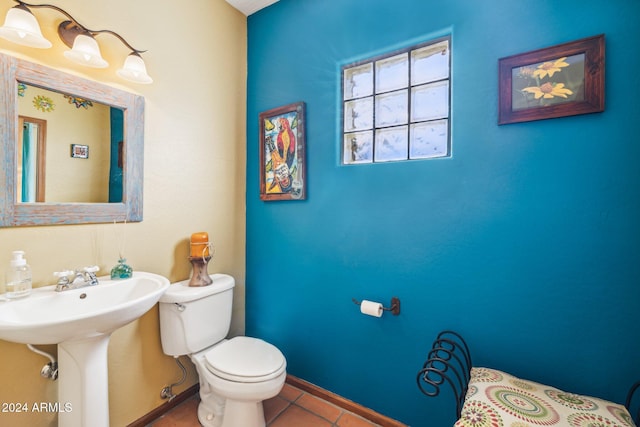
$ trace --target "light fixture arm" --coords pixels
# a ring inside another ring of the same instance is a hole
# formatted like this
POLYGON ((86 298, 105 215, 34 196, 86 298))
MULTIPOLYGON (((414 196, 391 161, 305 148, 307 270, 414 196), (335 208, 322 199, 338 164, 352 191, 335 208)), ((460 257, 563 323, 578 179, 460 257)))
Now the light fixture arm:
POLYGON ((146 50, 140 50, 136 49, 129 44, 124 38, 117 33, 111 30, 95 30, 97 31, 90 30, 86 30, 88 31, 93 35, 95 35, 101 33, 107 33, 112 35, 119 39, 124 45, 130 49, 133 53, 138 54, 146 52, 146 50))
POLYGON ((58 33, 63 42, 69 47, 73 47, 73 42, 76 36, 80 34, 89 34, 92 36, 102 33, 108 33, 119 39, 122 43, 134 53, 138 55, 147 51, 133 48, 122 36, 111 30, 93 30, 89 29, 80 23, 66 11, 57 6, 49 4, 35 4, 27 3, 21 0, 13 0, 26 9, 27 7, 36 8, 48 8, 56 10, 68 18, 69 20, 61 22, 58 28, 58 33))

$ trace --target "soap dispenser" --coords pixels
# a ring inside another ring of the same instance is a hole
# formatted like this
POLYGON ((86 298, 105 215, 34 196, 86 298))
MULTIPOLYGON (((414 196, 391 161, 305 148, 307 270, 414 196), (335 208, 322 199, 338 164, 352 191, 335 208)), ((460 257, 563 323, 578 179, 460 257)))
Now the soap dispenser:
POLYGON ((9 299, 13 299, 28 296, 32 289, 32 279, 31 270, 24 257, 25 253, 24 251, 14 251, 6 273, 6 292, 5 296, 9 299))

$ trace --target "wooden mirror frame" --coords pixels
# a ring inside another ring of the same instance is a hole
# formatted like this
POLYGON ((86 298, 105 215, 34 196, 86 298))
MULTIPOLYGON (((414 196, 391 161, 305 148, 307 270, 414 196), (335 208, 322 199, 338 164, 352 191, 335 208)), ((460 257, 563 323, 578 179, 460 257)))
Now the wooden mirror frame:
POLYGON ((134 94, 7 55, 0 54, 0 138, 0 186, 3 190, 0 194, 0 227, 119 222, 142 222, 142 213, 144 121, 144 97, 134 94), (124 110, 124 130, 123 201, 119 203, 18 203, 16 199, 16 182, 18 123, 17 86, 19 82, 68 94, 116 107, 124 110))

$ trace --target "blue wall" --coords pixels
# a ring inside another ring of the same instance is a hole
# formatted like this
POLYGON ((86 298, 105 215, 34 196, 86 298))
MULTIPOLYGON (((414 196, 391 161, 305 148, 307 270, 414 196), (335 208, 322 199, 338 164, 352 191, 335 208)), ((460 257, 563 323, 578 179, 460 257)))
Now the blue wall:
POLYGON ((566 389, 620 401, 633 381, 640 378, 640 258, 640 101, 640 24, 640 3, 636 0, 441 1, 415 0, 282 0, 248 18, 249 62, 247 128, 247 333, 273 342, 286 354, 290 373, 413 426, 444 426, 453 424, 454 403, 445 396, 433 400, 420 395, 414 378, 437 331, 451 327, 466 335, 477 365, 489 365, 566 389), (452 36, 452 159, 341 167, 339 156, 339 67, 344 62, 451 32, 452 36), (499 58, 602 33, 606 34, 606 112, 504 126, 497 126, 497 66, 499 58), (297 101, 307 102, 307 201, 269 202, 259 201, 258 113, 297 101), (389 301, 394 294, 402 300, 402 314, 378 319, 361 315, 350 298, 389 301))

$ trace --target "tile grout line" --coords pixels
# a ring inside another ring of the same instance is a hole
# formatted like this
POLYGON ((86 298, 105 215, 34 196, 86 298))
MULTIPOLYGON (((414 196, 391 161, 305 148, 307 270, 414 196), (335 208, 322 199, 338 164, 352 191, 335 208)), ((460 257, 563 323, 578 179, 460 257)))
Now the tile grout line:
POLYGON ((331 403, 321 399, 320 400, 325 403, 341 411, 335 421, 335 422, 321 415, 316 412, 296 403, 303 398, 302 397, 306 395, 317 399, 317 397, 307 392, 301 390, 296 387, 293 387, 301 392, 293 401, 288 401, 289 405, 276 416, 272 421, 272 423, 284 413, 288 409, 292 406, 294 406, 327 422, 330 423, 331 427, 338 427, 337 423, 344 414, 345 410, 331 403))
POLYGON ((305 395, 318 400, 325 404, 338 410, 339 412, 338 416, 335 421, 333 421, 315 412, 300 405, 297 404, 295 405, 299 407, 308 411, 309 412, 330 423, 332 427, 335 426, 338 421, 346 411, 344 409, 332 403, 313 395, 313 394, 303 391, 300 395, 296 400, 297 401, 301 399, 305 395))
MULTIPOLYGON (((295 404, 295 406, 302 410, 319 418, 331 424, 332 427, 334 426, 334 423, 330 420, 315 412, 309 409, 299 405, 295 404)), ((342 414, 343 413, 339 414, 342 415, 342 414)))
POLYGON ((271 420, 267 425, 266 427, 270 426, 271 425, 276 422, 277 419, 279 418, 292 406, 293 402, 287 399, 283 398, 281 399, 286 402, 286 404, 271 420))
POLYGON ((300 393, 299 395, 292 400, 290 400, 286 398, 280 396, 282 400, 286 402, 286 406, 274 416, 272 420, 267 424, 267 427, 271 425, 276 422, 276 420, 282 416, 294 403, 296 401, 304 394, 304 392, 296 387, 290 386, 291 387, 301 392, 300 393))
POLYGON ((309 382, 288 374, 287 379, 288 384, 308 393, 325 401, 336 405, 345 411, 345 413, 356 415, 359 418, 363 418, 366 422, 370 423, 370 427, 408 427, 408 426, 396 420, 390 418, 371 409, 317 386, 309 382))
POLYGON ((323 399, 319 398, 312 394, 293 386, 290 386, 301 392, 293 401, 290 401, 290 405, 284 410, 278 415, 283 413, 292 405, 294 405, 301 409, 318 417, 330 423, 332 427, 340 427, 339 424, 340 420, 348 413, 355 417, 364 421, 368 423, 372 426, 378 426, 378 425, 367 419, 359 415, 349 411, 333 403, 323 399), (316 412, 296 403, 303 398, 302 397, 306 395, 319 400, 328 405, 340 411, 337 417, 334 421, 323 416, 316 412))

